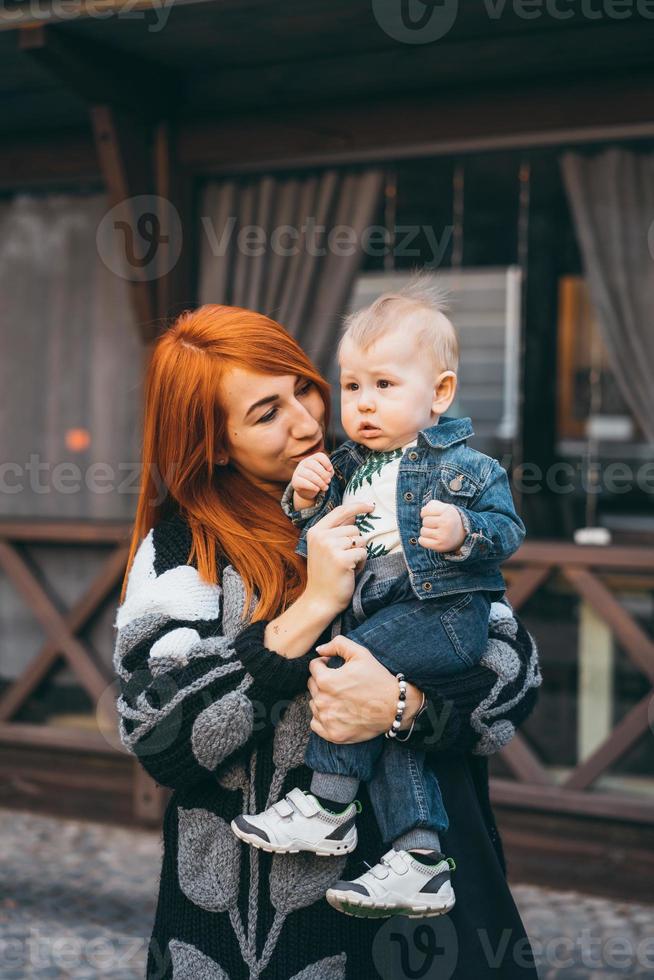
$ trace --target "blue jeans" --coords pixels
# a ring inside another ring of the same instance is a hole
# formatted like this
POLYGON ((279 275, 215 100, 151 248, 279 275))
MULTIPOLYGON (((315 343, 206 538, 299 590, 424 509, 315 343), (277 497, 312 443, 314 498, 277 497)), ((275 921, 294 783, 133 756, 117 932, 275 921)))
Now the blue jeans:
MULTIPOLYGON (((333 628, 369 649, 378 661, 394 673, 402 671, 407 679, 418 686, 434 686, 441 677, 464 671, 478 662, 487 647, 490 601, 498 595, 479 590, 420 601, 412 591, 401 552, 368 560, 357 581, 351 604, 333 628)), ((381 834, 387 845, 413 833, 417 842, 412 846, 428 846, 429 832, 447 830, 449 823, 436 776, 425 760, 424 751, 411 748, 381 735, 367 741, 350 744, 333 744, 311 731, 304 761, 314 772, 312 792, 345 803, 354 798, 359 781, 365 781, 381 834), (424 841, 415 831, 427 831, 424 841)), ((335 656, 328 660, 328 666, 336 668, 342 665, 342 658, 335 656)))

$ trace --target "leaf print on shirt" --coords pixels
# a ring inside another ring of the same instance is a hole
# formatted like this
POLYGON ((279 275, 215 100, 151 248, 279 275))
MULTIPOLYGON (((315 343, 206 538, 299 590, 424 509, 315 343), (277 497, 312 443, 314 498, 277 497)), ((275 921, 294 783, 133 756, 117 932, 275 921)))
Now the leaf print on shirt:
POLYGON ((363 535, 374 531, 374 526, 371 521, 381 520, 381 515, 365 514, 366 513, 355 516, 355 525, 363 535))
POLYGON ((345 490, 346 493, 354 494, 363 487, 364 482, 371 486, 372 478, 380 473, 386 465, 395 459, 403 455, 403 448, 381 452, 372 451, 365 461, 353 474, 345 490))
POLYGON ((374 545, 369 542, 366 545, 367 557, 370 558, 380 557, 389 553, 387 548, 381 543, 374 545))

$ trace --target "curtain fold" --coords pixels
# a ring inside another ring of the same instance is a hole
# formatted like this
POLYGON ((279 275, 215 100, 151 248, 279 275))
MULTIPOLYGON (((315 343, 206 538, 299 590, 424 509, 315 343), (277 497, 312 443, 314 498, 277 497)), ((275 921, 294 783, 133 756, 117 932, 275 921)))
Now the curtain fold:
POLYGON ((596 309, 603 339, 611 358, 611 366, 623 396, 649 442, 654 442, 654 226, 654 155, 636 153, 617 148, 612 148, 592 157, 568 152, 561 157, 561 169, 575 224, 591 298, 596 309))
POLYGON ((322 372, 330 369, 340 322, 364 254, 366 234, 376 214, 385 181, 382 168, 359 171, 342 171, 331 169, 301 177, 264 176, 244 181, 228 180, 208 183, 202 196, 199 295, 200 303, 223 303, 255 309, 279 321, 298 340, 322 372))

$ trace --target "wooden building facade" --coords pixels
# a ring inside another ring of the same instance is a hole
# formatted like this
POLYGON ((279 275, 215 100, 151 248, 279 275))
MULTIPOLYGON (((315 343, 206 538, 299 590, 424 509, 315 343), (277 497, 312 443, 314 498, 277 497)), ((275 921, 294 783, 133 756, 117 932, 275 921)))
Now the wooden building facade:
POLYGON ((461 409, 475 420, 480 445, 509 467, 530 539, 506 568, 510 598, 538 639, 545 682, 538 711, 493 765, 493 794, 515 867, 546 880, 559 875, 583 837, 589 868, 601 869, 614 839, 624 843, 622 861, 651 874, 654 811, 652 686, 654 682, 654 412, 618 347, 632 311, 643 363, 653 355, 651 309, 654 211, 654 22, 643 5, 570 4, 563 17, 554 5, 430 4, 347 0, 178 0, 172 3, 73 0, 32 9, 21 3, 1 14, 0 315, 3 342, 2 485, 0 512, 0 803, 137 822, 158 821, 163 796, 124 754, 115 734, 112 624, 137 492, 142 378, 151 343, 181 309, 208 301, 259 307, 292 329, 331 379, 336 314, 423 267, 448 281, 464 350, 461 409), (348 232, 322 256, 273 247, 272 235, 281 228, 303 229, 323 216, 323 234, 348 232), (602 528, 605 544, 578 544, 583 527, 602 528), (605 301, 615 315, 610 334, 600 296, 603 281, 616 288, 605 301), (625 262, 620 296, 608 271, 625 262), (610 240, 618 252, 602 257, 598 243, 610 240))

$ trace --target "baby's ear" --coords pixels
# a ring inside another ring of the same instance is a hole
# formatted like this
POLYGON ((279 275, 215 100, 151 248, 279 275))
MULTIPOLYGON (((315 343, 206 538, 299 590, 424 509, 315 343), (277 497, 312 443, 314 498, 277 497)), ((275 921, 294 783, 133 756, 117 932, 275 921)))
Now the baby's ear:
POLYGON ((445 371, 440 374, 436 380, 434 387, 434 396, 432 405, 432 409, 436 414, 441 415, 445 413, 449 408, 454 400, 457 387, 457 375, 452 371, 445 371))

